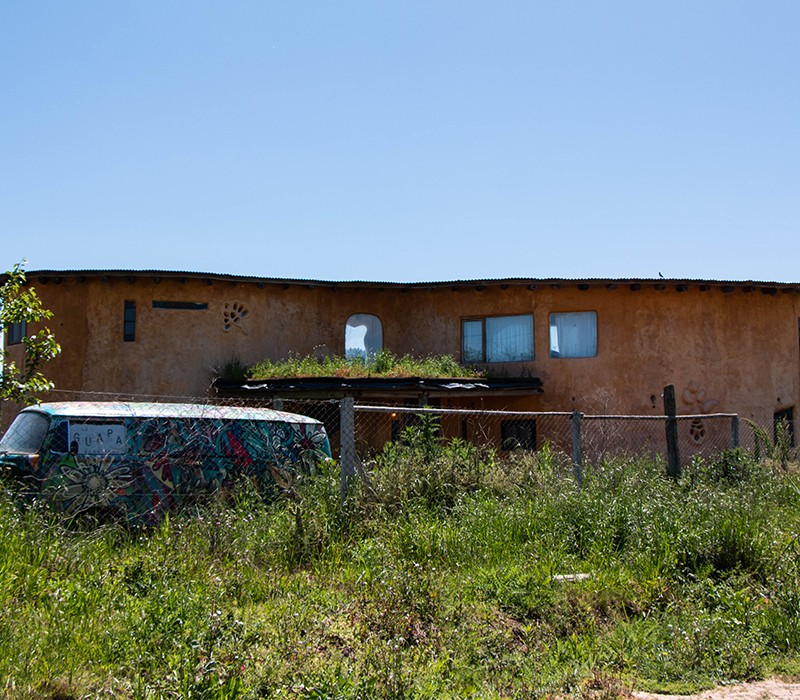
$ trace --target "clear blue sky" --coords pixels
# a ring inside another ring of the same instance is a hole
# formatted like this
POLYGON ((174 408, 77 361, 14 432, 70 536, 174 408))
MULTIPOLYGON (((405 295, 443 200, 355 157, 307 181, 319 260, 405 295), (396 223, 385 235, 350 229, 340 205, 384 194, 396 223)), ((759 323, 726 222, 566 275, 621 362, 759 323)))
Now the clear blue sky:
POLYGON ((367 2, 7 1, 0 8, 0 269, 27 256, 29 269, 175 269, 273 277, 415 281, 508 277, 677 277, 800 281, 800 1, 673 1, 367 2))

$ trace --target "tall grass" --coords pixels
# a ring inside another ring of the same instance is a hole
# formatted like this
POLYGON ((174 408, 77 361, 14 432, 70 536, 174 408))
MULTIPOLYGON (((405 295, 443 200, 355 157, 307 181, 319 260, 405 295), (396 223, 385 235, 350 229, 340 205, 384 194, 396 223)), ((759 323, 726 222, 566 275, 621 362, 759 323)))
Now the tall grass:
POLYGON ((796 466, 773 468, 739 451, 710 462, 695 461, 679 484, 664 478, 664 464, 646 459, 614 458, 587 468, 582 491, 574 484, 569 459, 549 447, 535 454, 519 452, 506 459, 458 440, 442 445, 423 425, 368 464, 372 489, 353 488, 342 511, 336 465, 325 467, 315 478, 297 478, 294 500, 268 502, 244 489, 237 499, 212 504, 198 516, 176 516, 149 530, 108 526, 80 531, 38 509, 19 510, 7 495, 0 498, 0 685, 9 698, 125 697, 132 698, 230 698, 623 697, 629 687, 686 692, 726 681, 756 679, 775 670, 798 673, 800 642, 800 502, 796 466))

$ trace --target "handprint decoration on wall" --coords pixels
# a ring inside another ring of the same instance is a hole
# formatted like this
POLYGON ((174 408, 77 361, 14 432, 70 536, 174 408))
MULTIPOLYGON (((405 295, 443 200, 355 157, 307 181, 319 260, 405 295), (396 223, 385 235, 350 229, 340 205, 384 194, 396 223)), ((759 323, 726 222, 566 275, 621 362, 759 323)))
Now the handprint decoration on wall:
POLYGON ((243 324, 243 320, 249 316, 250 312, 248 308, 244 303, 235 300, 233 301, 227 301, 223 302, 223 308, 222 312, 223 318, 223 330, 228 333, 235 327, 239 328, 246 336, 249 333, 243 324))

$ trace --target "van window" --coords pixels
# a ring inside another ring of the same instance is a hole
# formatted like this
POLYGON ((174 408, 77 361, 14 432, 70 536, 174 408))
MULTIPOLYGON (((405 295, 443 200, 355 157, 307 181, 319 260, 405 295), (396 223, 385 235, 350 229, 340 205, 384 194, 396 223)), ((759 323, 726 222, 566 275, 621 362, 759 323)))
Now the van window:
POLYGON ((115 454, 126 454, 127 450, 126 429, 124 423, 110 423, 70 422, 69 440, 71 453, 76 454, 104 455, 115 454))
POLYGON ((0 441, 0 451, 15 454, 34 454, 38 453, 50 423, 49 417, 37 412, 27 411, 19 414, 0 441))

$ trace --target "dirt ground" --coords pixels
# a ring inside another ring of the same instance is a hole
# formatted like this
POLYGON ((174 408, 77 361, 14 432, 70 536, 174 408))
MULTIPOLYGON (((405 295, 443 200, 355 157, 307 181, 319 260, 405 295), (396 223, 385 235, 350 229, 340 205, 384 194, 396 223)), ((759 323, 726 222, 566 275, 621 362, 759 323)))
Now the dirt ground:
POLYGON ((776 679, 751 683, 746 683, 727 686, 723 686, 694 695, 689 696, 679 695, 666 695, 637 692, 633 696, 641 700, 800 700, 800 683, 786 683, 776 679))

